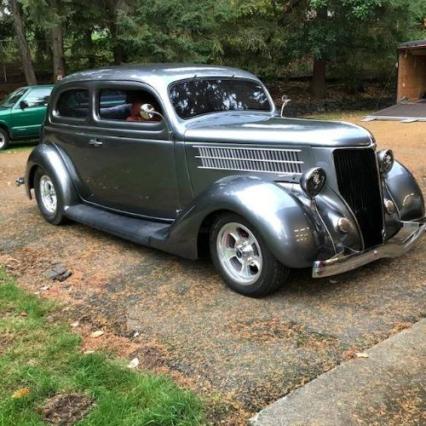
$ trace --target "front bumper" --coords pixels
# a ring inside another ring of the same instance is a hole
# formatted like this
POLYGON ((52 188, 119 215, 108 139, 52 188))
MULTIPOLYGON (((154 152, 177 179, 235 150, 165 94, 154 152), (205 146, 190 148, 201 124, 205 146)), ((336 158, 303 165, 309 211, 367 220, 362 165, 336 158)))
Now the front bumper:
POLYGON ((403 226, 397 234, 381 245, 375 247, 366 251, 358 252, 347 254, 339 253, 331 258, 324 261, 315 261, 312 270, 312 277, 317 278, 335 275, 352 270, 381 258, 390 258, 397 257, 407 252, 419 238, 426 229, 425 218, 421 221, 417 222, 403 222, 403 226))

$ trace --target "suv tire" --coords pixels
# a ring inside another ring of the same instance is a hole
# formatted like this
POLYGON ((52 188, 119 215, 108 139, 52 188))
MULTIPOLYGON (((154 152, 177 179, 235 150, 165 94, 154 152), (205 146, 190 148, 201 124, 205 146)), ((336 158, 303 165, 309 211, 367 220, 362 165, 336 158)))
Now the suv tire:
POLYGON ((7 130, 0 128, 0 151, 3 150, 4 150, 8 147, 10 139, 7 130))

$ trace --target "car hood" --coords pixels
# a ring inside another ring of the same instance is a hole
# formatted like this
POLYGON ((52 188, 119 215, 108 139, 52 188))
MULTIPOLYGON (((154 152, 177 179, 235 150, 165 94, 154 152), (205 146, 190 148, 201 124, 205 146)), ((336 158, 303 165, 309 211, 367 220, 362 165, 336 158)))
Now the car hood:
POLYGON ((10 114, 11 108, 9 107, 5 107, 0 105, 0 116, 4 116, 10 114))
POLYGON ((232 113, 221 113, 196 120, 186 125, 185 140, 191 142, 217 142, 240 143, 261 143, 295 145, 326 146, 368 146, 374 141, 373 136, 366 129, 349 123, 317 120, 273 117, 262 114, 232 113))

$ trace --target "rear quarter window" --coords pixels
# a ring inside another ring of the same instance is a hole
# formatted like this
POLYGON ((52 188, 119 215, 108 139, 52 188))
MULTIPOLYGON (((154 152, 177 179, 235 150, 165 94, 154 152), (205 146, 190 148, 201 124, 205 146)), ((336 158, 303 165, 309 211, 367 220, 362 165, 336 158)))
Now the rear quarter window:
POLYGON ((89 110, 90 106, 89 99, 89 91, 85 89, 72 89, 61 93, 58 99, 56 106, 56 112, 58 116, 62 117, 84 119, 89 116, 89 110))

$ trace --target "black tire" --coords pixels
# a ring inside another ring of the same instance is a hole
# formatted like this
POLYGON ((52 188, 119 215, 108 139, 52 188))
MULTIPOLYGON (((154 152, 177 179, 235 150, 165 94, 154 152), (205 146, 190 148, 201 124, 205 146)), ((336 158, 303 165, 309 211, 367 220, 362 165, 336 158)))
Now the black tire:
POLYGON ((64 206, 63 197, 60 188, 55 179, 54 176, 47 172, 40 167, 35 171, 34 182, 34 190, 37 202, 40 212, 46 221, 54 225, 60 225, 66 222, 66 219, 64 215, 64 206), (48 209, 43 202, 42 198, 41 189, 41 181, 43 177, 48 177, 53 185, 56 196, 56 207, 53 212, 48 209))
POLYGON ((232 289, 241 294, 252 297, 261 297, 272 293, 281 287, 287 280, 289 273, 289 269, 277 261, 265 243, 262 237, 253 225, 240 216, 232 213, 226 213, 219 216, 214 222, 210 230, 209 243, 211 256, 215 267, 227 285, 232 289), (218 237, 226 225, 235 223, 241 224, 253 234, 260 249, 262 264, 261 269, 257 271, 259 275, 252 284, 242 283, 235 279, 227 270, 219 258, 218 249, 218 237))
POLYGON ((7 131, 5 129, 1 128, 0 129, 0 151, 8 148, 10 141, 9 135, 7 131))

